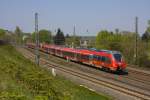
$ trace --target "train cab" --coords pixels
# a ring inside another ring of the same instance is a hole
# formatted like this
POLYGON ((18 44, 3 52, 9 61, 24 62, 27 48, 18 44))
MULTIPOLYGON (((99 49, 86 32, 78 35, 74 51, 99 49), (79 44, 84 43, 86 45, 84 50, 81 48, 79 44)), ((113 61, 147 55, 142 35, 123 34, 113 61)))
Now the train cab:
POLYGON ((113 60, 112 61, 112 65, 114 69, 115 67, 115 70, 121 71, 125 70, 126 66, 125 60, 124 59, 121 53, 119 52, 113 52, 112 55, 113 60))
POLYGON ((125 60, 124 59, 122 55, 119 51, 104 50, 96 50, 97 54, 96 52, 93 58, 93 62, 94 66, 100 68, 104 68, 114 71, 121 71, 125 70, 126 66, 125 60))

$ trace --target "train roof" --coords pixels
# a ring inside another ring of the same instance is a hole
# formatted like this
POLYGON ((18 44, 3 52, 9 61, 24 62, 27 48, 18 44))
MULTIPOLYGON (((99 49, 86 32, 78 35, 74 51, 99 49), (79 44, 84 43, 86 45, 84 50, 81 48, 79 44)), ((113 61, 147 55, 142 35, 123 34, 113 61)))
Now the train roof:
POLYGON ((89 50, 95 51, 98 52, 103 52, 113 54, 117 54, 115 53, 120 54, 120 52, 118 51, 109 50, 101 49, 99 50, 95 48, 90 48, 89 50))
POLYGON ((99 50, 95 48, 85 49, 87 48, 73 48, 63 47, 55 45, 44 44, 43 46, 49 48, 53 48, 61 50, 70 52, 83 54, 88 55, 104 55, 117 54, 122 54, 118 51, 114 51, 102 49, 99 50))
POLYGON ((111 53, 109 53, 110 52, 110 50, 102 50, 101 51, 94 48, 91 49, 85 49, 85 48, 77 48, 77 50, 79 50, 79 53, 84 54, 84 55, 110 55, 111 53), (109 52, 108 52, 109 51, 109 52))
POLYGON ((88 55, 93 55, 97 52, 94 51, 91 51, 86 49, 81 49, 80 52, 81 54, 88 55))
POLYGON ((78 50, 77 49, 69 48, 66 47, 61 49, 64 51, 71 52, 76 52, 77 54, 78 50))

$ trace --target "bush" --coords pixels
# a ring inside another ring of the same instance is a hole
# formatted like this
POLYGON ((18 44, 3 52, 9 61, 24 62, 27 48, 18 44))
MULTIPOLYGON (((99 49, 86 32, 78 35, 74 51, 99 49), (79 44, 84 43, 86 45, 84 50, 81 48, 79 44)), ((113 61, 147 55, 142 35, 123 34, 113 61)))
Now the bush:
POLYGON ((147 54, 145 52, 143 55, 139 56, 138 61, 139 66, 142 67, 149 67, 150 69, 150 60, 147 54))

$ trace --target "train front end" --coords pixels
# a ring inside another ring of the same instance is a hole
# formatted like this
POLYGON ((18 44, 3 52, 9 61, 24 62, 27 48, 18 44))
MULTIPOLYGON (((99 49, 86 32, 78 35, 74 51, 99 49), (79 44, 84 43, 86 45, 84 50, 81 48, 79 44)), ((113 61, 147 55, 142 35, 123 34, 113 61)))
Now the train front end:
POLYGON ((117 71, 124 71, 126 68, 126 63, 121 53, 119 52, 115 52, 113 53, 112 54, 113 60, 112 64, 113 68, 117 71))

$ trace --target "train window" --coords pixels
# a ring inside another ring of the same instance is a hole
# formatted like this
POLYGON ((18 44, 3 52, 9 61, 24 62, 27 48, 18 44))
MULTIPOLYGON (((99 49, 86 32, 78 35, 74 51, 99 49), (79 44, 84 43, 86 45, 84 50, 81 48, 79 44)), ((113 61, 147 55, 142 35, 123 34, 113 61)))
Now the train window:
POLYGON ((89 59, 93 59, 93 55, 89 55, 89 59))
POLYGON ((97 56, 95 55, 93 55, 93 57, 96 61, 97 60, 97 56))
POLYGON ((53 54, 55 51, 55 49, 52 49, 53 54))
POLYGON ((100 56, 95 55, 94 54, 93 59, 101 61, 102 57, 100 56))
POLYGON ((63 55, 71 57, 74 57, 75 54, 71 52, 63 52, 63 55))
POLYGON ((62 52, 59 50, 55 51, 59 54, 62 52))
POLYGON ((68 52, 64 52, 64 55, 67 56, 69 55, 68 52))
POLYGON ((81 59, 81 55, 79 54, 77 54, 77 59, 81 59))
POLYGON ((70 56, 73 57, 75 56, 75 53, 71 52, 70 51, 70 56))
POLYGON ((89 56, 87 55, 81 55, 81 58, 84 59, 89 60, 89 56))
POLYGON ((111 62, 110 58, 106 57, 105 60, 106 63, 110 64, 111 62))
POLYGON ((101 61, 106 63, 110 64, 111 62, 110 58, 103 56, 101 57, 101 61))
POLYGON ((122 56, 121 54, 113 54, 114 57, 116 61, 121 62, 122 56))
POLYGON ((102 62, 105 62, 106 57, 102 56, 101 59, 102 62))

